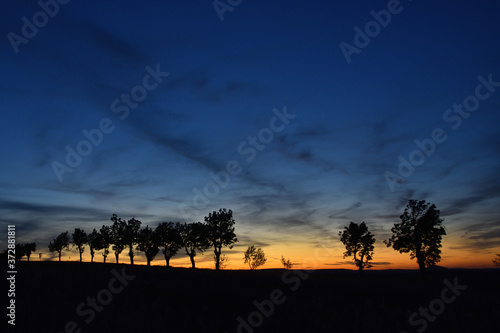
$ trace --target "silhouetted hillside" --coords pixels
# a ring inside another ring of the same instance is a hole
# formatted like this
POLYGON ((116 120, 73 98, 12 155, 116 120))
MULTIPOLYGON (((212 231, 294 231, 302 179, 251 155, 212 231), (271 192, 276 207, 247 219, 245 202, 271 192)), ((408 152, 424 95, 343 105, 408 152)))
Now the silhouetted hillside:
MULTIPOLYGON (((122 265, 67 262, 19 262, 16 288, 17 328, 19 332, 78 332, 78 327, 84 332, 236 332, 241 319, 248 323, 250 313, 255 312, 249 319, 257 328, 241 326, 239 332, 399 332, 403 331, 416 332, 420 325, 411 327, 408 320, 412 313, 428 306, 435 299, 441 299, 446 279, 451 283, 457 278, 458 284, 468 286, 431 321, 425 332, 491 332, 500 312, 500 289, 498 285, 500 270, 461 270, 429 271, 429 281, 422 283, 418 271, 368 271, 362 280, 356 271, 338 270, 322 270, 313 272, 274 270, 242 271, 220 271, 122 265), (95 312, 89 305, 95 297, 105 303, 102 307, 97 303, 95 312), (261 314, 257 314, 257 307, 261 307, 261 314), (271 298, 276 302, 271 308, 271 298)), ((445 293, 445 297, 452 298, 453 293, 445 293)))

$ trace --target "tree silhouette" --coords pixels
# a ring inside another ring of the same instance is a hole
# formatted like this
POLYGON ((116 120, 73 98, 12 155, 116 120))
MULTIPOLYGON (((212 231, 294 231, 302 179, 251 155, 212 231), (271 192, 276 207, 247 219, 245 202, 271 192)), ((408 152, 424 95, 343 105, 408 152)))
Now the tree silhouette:
POLYGON ((219 271, 221 251, 223 246, 228 246, 232 249, 234 243, 238 241, 234 232, 234 224, 235 222, 232 216, 232 210, 226 210, 224 207, 217 212, 209 213, 208 217, 205 217, 205 221, 207 226, 207 237, 210 246, 214 248, 215 262, 215 269, 219 271))
POLYGON ((69 250, 70 241, 70 237, 68 231, 66 231, 57 236, 53 241, 49 243, 48 247, 51 253, 52 252, 57 252, 59 256, 59 261, 61 261, 61 255, 63 250, 69 250))
POLYGON ((500 254, 496 254, 496 258, 493 259, 493 261, 494 265, 499 266, 500 266, 500 254))
POLYGON ((84 246, 88 241, 86 232, 82 229, 78 228, 74 228, 76 229, 72 235, 72 239, 71 243, 76 247, 78 248, 80 258, 80 262, 82 262, 82 253, 84 252, 85 246, 84 246))
POLYGON ((163 252, 165 259, 167 268, 170 267, 169 263, 171 258, 176 255, 178 251, 183 245, 180 233, 181 224, 178 221, 175 225, 173 222, 161 222, 156 228, 156 232, 158 236, 159 244, 164 248, 162 252, 163 252))
POLYGON ((87 243, 89 246, 89 248, 91 256, 91 263, 93 263, 94 256, 95 254, 95 250, 97 250, 99 248, 100 244, 100 236, 98 231, 94 228, 92 232, 91 233, 87 235, 87 243))
POLYGON ((31 254, 35 252, 36 250, 36 243, 32 242, 34 243, 28 243, 24 244, 24 251, 27 257, 27 261, 31 260, 30 259, 31 254))
POLYGON ((23 244, 17 243, 15 246, 15 259, 18 261, 22 259, 22 258, 25 254, 25 246, 23 244))
MULTIPOLYGON (((98 241, 97 245, 96 250, 103 250, 103 262, 106 263, 106 259, 109 253, 109 247, 113 240, 112 227, 104 225, 103 225, 100 230, 98 236, 98 241)), ((117 259, 117 264, 118 262, 118 256, 117 259)))
POLYGON ((128 220, 125 227, 124 232, 124 242, 128 245, 129 249, 129 253, 130 261, 131 265, 134 265, 134 244, 137 244, 139 239, 139 232, 141 224, 141 221, 138 220, 134 218, 133 218, 129 220, 128 220))
POLYGON ((426 275, 426 268, 437 264, 441 259, 441 244, 442 236, 447 234, 441 224, 444 220, 439 217, 440 212, 434 204, 426 203, 426 201, 409 200, 404 212, 400 217, 402 223, 396 223, 391 230, 393 234, 390 239, 383 241, 386 245, 401 253, 409 253, 412 260, 416 258, 422 278, 425 279, 426 275))
POLYGON ((202 254, 205 250, 211 247, 207 238, 207 229, 206 225, 199 222, 194 222, 192 223, 184 223, 180 228, 180 233, 183 245, 185 249, 187 255, 189 256, 193 269, 195 268, 195 264, 194 257, 196 256, 197 252, 202 254))
POLYGON ((116 214, 113 214, 110 220, 114 223, 111 227, 111 236, 113 245, 112 249, 114 250, 117 265, 119 262, 119 255, 127 245, 125 235, 126 226, 126 222, 119 218, 118 218, 116 214))
POLYGON ((292 269, 293 265, 294 265, 289 259, 285 259, 283 255, 281 258, 281 263, 283 264, 284 268, 288 270, 292 269))
POLYGON ((36 243, 24 243, 26 244, 17 243, 15 246, 15 256, 16 260, 18 260, 22 259, 22 257, 26 255, 27 257, 27 261, 29 261, 32 252, 36 251, 36 243))
POLYGON ((250 245, 247 249, 244 254, 244 263, 248 263, 251 270, 255 270, 258 267, 264 265, 267 260, 265 257, 265 255, 264 251, 260 248, 256 249, 254 245, 250 245))
POLYGON ((154 230, 149 228, 149 226, 145 226, 147 227, 139 230, 138 244, 137 249, 140 251, 144 252, 147 260, 147 266, 150 266, 151 261, 153 260, 159 251, 159 238, 157 234, 154 230))
POLYGON ((369 231, 364 221, 359 225, 353 222, 350 222, 349 227, 344 227, 344 231, 340 231, 339 234, 341 242, 345 245, 346 249, 343 258, 345 258, 352 255, 361 277, 363 275, 363 268, 371 268, 370 260, 372 260, 375 240, 374 235, 369 231))
MULTIPOLYGON (((224 270, 227 266, 229 262, 229 258, 224 254, 222 254, 219 258, 219 268, 220 270, 224 270)), ((213 258, 214 264, 215 265, 217 261, 217 259, 214 254, 213 258)))

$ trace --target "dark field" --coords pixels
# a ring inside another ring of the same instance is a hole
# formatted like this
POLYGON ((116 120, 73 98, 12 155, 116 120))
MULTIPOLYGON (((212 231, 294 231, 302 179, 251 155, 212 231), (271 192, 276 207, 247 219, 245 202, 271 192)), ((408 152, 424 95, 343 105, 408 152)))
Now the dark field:
POLYGON ((453 270, 441 269, 428 272, 428 282, 421 282, 417 271, 366 271, 364 278, 360 279, 357 272, 342 270, 296 271, 272 270, 248 271, 217 271, 174 268, 64 262, 18 262, 16 288, 16 332, 80 332, 133 332, 402 332, 424 332, 497 332, 499 327, 500 307, 500 270, 453 270), (414 327, 409 324, 409 317, 421 307, 428 308, 431 303, 434 313, 414 315, 414 327), (448 289, 445 279, 451 284, 466 285, 453 292, 448 289), (92 297, 97 299, 92 310, 92 297), (123 272, 127 277, 119 279, 123 272))

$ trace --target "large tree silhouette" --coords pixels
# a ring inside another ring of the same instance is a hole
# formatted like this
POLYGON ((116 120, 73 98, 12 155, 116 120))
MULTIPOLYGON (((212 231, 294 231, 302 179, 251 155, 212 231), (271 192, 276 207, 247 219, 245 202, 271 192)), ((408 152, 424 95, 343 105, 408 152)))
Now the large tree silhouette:
POLYGON ((343 257, 343 259, 352 255, 361 277, 363 275, 363 268, 371 268, 370 260, 372 260, 375 240, 374 235, 369 231, 364 221, 359 225, 353 222, 350 222, 349 226, 344 228, 344 230, 339 232, 340 240, 345 246, 346 250, 343 257))
MULTIPOLYGON (((99 231, 98 240, 96 250, 103 250, 103 262, 106 263, 106 260, 109 253, 109 246, 112 244, 113 240, 113 236, 112 227, 104 225, 103 225, 99 231)), ((118 262, 118 258, 116 258, 117 260, 117 264, 118 262)))
POLYGON ((159 251, 159 238, 157 234, 154 230, 149 228, 149 226, 145 226, 147 227, 139 230, 138 244, 137 249, 140 251, 144 252, 147 260, 147 266, 150 266, 151 261, 153 260, 159 251))
POLYGON ((16 260, 18 260, 22 259, 22 257, 26 255, 27 257, 27 261, 29 261, 32 251, 33 253, 36 249, 36 243, 24 243, 26 244, 17 243, 15 246, 15 256, 16 260))
POLYGON ((119 256, 123 250, 127 245, 125 235, 126 226, 126 222, 120 218, 114 213, 110 219, 113 223, 111 227, 112 248, 115 254, 116 262, 118 265, 119 261, 119 256))
POLYGON ((247 249, 244 254, 244 263, 248 263, 251 270, 255 270, 256 268, 265 264, 267 260, 267 258, 265 258, 265 254, 263 250, 260 248, 256 249, 254 245, 250 245, 247 249))
POLYGON ((396 223, 391 230, 393 234, 390 239, 383 241, 386 245, 401 253, 409 253, 412 260, 416 258, 423 280, 426 276, 426 268, 437 264, 441 259, 441 244, 442 236, 447 234, 441 224, 444 220, 439 217, 440 212, 434 204, 426 203, 426 201, 409 200, 404 212, 400 217, 402 223, 396 223))
POLYGON ((189 256, 193 270, 195 267, 195 262, 194 258, 197 253, 202 253, 211 246, 207 238, 207 229, 206 225, 199 222, 194 222, 192 223, 184 223, 180 228, 180 233, 183 245, 185 249, 187 255, 189 256))
POLYGON ((220 263, 220 259, 222 247, 228 246, 232 249, 234 243, 238 241, 234 232, 234 224, 235 222, 232 215, 232 210, 227 210, 224 208, 217 211, 219 212, 214 211, 204 218, 207 225, 207 234, 209 245, 214 248, 215 262, 215 269, 219 271, 220 263))
POLYGON ((84 246, 88 241, 86 232, 82 229, 78 228, 75 228, 74 232, 72 235, 72 239, 71 243, 76 247, 78 248, 80 258, 80 262, 82 262, 82 253, 84 252, 85 246, 84 246))
POLYGON ((89 246, 90 253, 91 257, 91 263, 93 263, 95 252, 99 247, 100 243, 100 236, 98 231, 94 228, 92 232, 87 235, 87 243, 89 246))
POLYGON ((34 243, 28 243, 24 244, 24 251, 27 257, 27 261, 31 260, 30 259, 31 254, 36 251, 36 243, 32 242, 34 243))
POLYGON ((138 220, 134 218, 132 218, 127 221, 124 231, 124 242, 128 245, 129 249, 130 264, 134 266, 134 245, 138 243, 139 237, 139 232, 141 224, 141 221, 138 220))
POLYGON ((166 263, 166 268, 170 267, 169 263, 171 258, 176 255, 178 251, 183 245, 180 233, 181 224, 178 221, 175 225, 173 222, 162 222, 157 226, 155 231, 157 233, 160 246, 164 248, 162 251, 164 255, 166 263))
POLYGON ((23 244, 19 243, 18 242, 15 246, 15 259, 18 261, 22 259, 22 258, 25 254, 25 246, 23 244))
POLYGON ((69 249, 70 241, 70 237, 68 231, 66 231, 57 236, 53 241, 49 243, 48 247, 51 252, 57 252, 59 255, 59 261, 61 261, 61 255, 63 250, 67 250, 69 249))

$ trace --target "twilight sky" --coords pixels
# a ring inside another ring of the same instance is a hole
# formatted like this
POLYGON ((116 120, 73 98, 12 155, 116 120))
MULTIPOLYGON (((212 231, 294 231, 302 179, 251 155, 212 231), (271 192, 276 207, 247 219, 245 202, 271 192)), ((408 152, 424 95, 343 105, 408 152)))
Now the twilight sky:
MULTIPOLYGON (((493 255, 500 250, 500 112, 500 25, 497 1, 315 1, 230 1, 220 0, 218 12, 211 1, 74 1, 46 7, 51 15, 41 14, 42 7, 34 1, 8 1, 1 10, 0 79, 1 116, 0 227, 15 223, 19 242, 35 241, 47 260, 47 243, 59 233, 79 227, 89 231, 108 223, 113 212, 126 219, 134 217, 153 227, 162 221, 200 222, 209 212, 224 207, 233 210, 239 242, 228 254, 230 268, 243 268, 242 253, 251 243, 263 248, 270 260, 264 268, 278 267, 281 254, 303 267, 350 268, 337 234, 348 223, 365 221, 376 237, 374 262, 377 268, 418 268, 408 256, 386 248, 383 243, 409 199, 425 199, 440 208, 448 235, 443 238, 443 267, 490 267, 493 255)), ((199 267, 212 267, 212 256, 210 251, 196 259, 199 267)), ((178 266, 190 266, 182 250, 172 263, 178 266)), ((76 260, 77 252, 67 252, 64 259, 76 260)), ((163 265, 161 253, 154 262, 163 265)), ((128 262, 125 251, 120 261, 128 262)))

